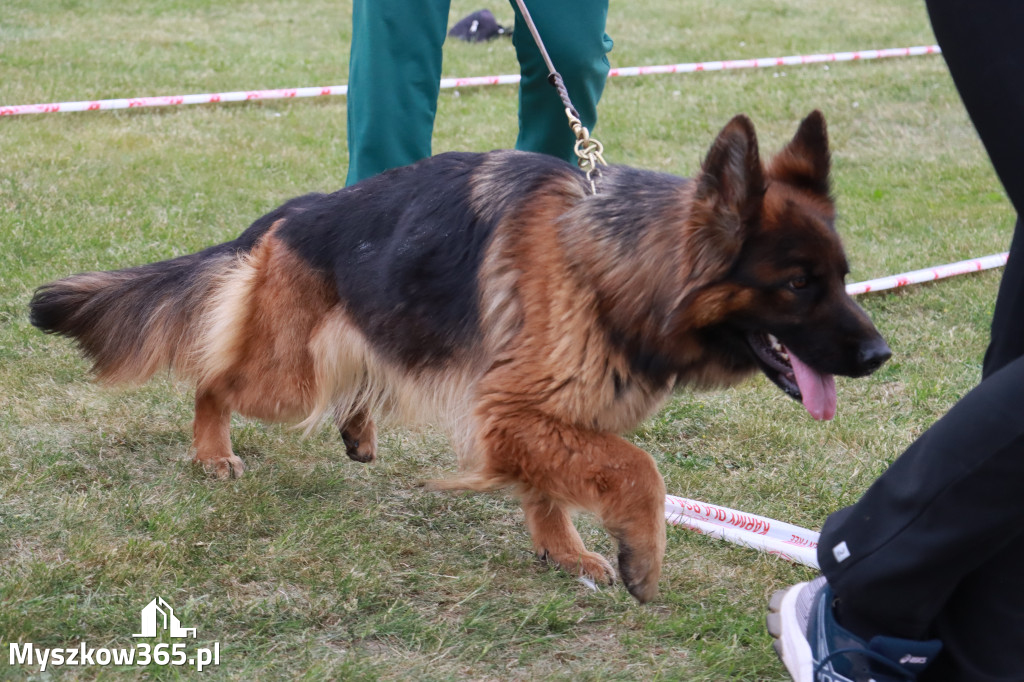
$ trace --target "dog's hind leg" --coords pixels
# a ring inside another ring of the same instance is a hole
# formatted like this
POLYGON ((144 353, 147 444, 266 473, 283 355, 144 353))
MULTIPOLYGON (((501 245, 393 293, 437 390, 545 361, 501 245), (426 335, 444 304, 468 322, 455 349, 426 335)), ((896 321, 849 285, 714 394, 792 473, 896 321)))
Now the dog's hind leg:
POLYGON ((363 408, 353 415, 335 415, 335 422, 339 430, 349 458, 355 461, 366 463, 373 461, 376 457, 377 441, 377 433, 375 423, 367 409, 363 408))
POLYGON ((602 555, 587 550, 572 521, 569 511, 538 490, 532 489, 522 495, 521 502, 525 515, 526 523, 538 558, 553 562, 568 573, 590 577, 602 583, 613 583, 616 576, 614 568, 602 555))
POLYGON ((214 391, 200 388, 197 392, 195 402, 195 418, 193 424, 193 439, 194 461, 202 465, 209 472, 222 479, 241 476, 244 470, 244 465, 241 459, 233 453, 230 440, 230 426, 231 408, 214 391))

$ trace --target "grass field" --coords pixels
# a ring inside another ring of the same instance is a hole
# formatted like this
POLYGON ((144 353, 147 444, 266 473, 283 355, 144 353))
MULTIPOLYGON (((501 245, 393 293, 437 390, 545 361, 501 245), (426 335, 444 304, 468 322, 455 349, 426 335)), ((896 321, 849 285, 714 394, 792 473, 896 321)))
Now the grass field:
MULTIPOLYGON (((26 305, 34 288, 50 279, 89 269, 110 269, 175 256, 233 237, 257 217, 293 195, 339 188, 346 174, 345 99, 309 100, 0 118, 0 679, 52 679, 35 665, 10 665, 7 644, 32 642, 38 647, 132 647, 141 608, 160 595, 199 636, 189 646, 221 646, 220 664, 201 673, 209 679, 482 680, 786 680, 762 623, 766 600, 775 589, 813 575, 808 569, 672 528, 659 599, 639 607, 620 586, 595 592, 534 559, 517 504, 506 495, 447 495, 424 492, 416 483, 453 471, 454 460, 444 439, 430 431, 386 431, 378 463, 365 467, 347 460, 337 434, 328 428, 305 439, 289 428, 236 419, 232 439, 249 470, 239 481, 213 481, 188 462, 192 395, 166 377, 133 391, 97 388, 69 342, 41 335, 27 323, 26 305)), ((830 122, 840 220, 855 281, 1003 250, 1008 246, 1012 213, 960 104, 940 56, 895 60, 613 80, 607 87, 596 132, 610 160, 691 176, 715 132, 736 112, 752 115, 766 151, 783 145, 807 111, 820 107, 830 122)), ((861 298, 896 353, 892 361, 869 380, 840 380, 839 416, 821 425, 761 377, 730 391, 680 395, 629 438, 655 455, 670 492, 818 528, 828 513, 853 501, 904 447, 978 380, 998 272, 861 298)), ((0 105, 344 83, 347 71, 350 2, 285 0, 6 0, 0 16, 0 105)), ((921 0, 732 0, 635 0, 613 3, 608 29, 616 41, 612 64, 624 66, 929 44, 934 41, 921 0)), ((515 139, 516 90, 505 86, 442 92, 434 150, 507 148, 515 139)), ((517 65, 509 42, 446 45, 446 76, 514 73, 517 65)), ((190 678, 182 667, 52 668, 70 679, 190 678)), ((498 0, 454 0, 451 21, 487 5, 507 24, 512 11, 498 0)), ((613 557, 613 542, 585 516, 578 521, 587 544, 613 557)))

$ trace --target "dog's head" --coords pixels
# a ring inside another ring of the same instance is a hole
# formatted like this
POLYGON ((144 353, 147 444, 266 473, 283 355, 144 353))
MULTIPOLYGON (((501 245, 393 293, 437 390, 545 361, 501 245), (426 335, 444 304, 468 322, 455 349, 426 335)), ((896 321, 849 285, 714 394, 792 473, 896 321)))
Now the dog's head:
POLYGON ((752 123, 744 116, 737 116, 724 127, 712 146, 695 181, 690 241, 705 284, 688 293, 680 308, 708 345, 715 347, 716 360, 724 367, 738 373, 758 367, 788 395, 801 401, 815 419, 830 419, 836 411, 835 374, 859 378, 874 372, 892 355, 888 346, 866 314, 844 290, 848 264, 834 225, 835 209, 830 193, 830 155, 824 115, 815 110, 800 125, 792 141, 766 164, 762 164, 752 123))

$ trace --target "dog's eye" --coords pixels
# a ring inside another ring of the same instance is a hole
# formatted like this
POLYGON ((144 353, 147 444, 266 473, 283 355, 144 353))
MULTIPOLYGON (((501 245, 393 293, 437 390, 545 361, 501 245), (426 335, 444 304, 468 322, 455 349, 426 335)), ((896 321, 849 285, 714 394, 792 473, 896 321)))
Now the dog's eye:
POLYGON ((789 281, 789 287, 795 290, 803 289, 808 285, 808 280, 806 276, 798 276, 789 281))

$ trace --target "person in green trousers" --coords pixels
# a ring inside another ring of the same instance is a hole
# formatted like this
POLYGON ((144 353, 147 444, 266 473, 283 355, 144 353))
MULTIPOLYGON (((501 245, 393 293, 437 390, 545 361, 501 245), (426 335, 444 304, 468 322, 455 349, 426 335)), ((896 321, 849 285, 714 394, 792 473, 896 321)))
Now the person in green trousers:
MULTIPOLYGON (((442 68, 442 47, 447 31, 450 0, 353 0, 353 22, 347 103, 349 166, 346 184, 350 185, 391 168, 404 166, 431 155, 431 142, 442 68)), ((584 125, 592 130, 597 120, 597 107, 609 70, 607 55, 613 45, 605 30, 609 0, 532 0, 527 7, 584 125)), ((515 17, 513 40, 522 75, 519 92, 519 132, 516 149, 542 152, 574 162, 573 146, 575 141, 556 90, 547 82, 548 69, 514 1, 515 17)))

